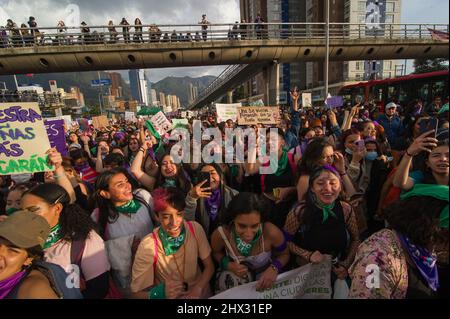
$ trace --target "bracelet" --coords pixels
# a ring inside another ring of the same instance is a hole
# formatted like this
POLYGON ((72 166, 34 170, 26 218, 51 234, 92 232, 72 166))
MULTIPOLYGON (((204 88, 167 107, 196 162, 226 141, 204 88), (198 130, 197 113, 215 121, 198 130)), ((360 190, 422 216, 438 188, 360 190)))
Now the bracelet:
POLYGON ((224 255, 222 258, 220 263, 221 265, 222 270, 228 270, 228 265, 229 267, 230 260, 228 256, 224 255))
POLYGON ((414 157, 414 155, 408 153, 408 150, 406 150, 405 154, 406 152, 406 156, 407 155, 410 157, 414 157))
POLYGON ((273 260, 271 266, 275 271, 276 269, 277 273, 281 273, 282 271, 283 266, 282 266, 281 262, 277 259, 273 260))
POLYGON ((311 263, 311 258, 314 253, 315 252, 310 252, 308 258, 308 263, 311 263))
POLYGON ((143 151, 141 152, 145 153, 145 149, 142 147, 140 147, 139 151, 143 151))
POLYGON ((161 283, 151 288, 149 292, 148 298, 151 299, 166 299, 165 288, 165 284, 163 283, 161 283))

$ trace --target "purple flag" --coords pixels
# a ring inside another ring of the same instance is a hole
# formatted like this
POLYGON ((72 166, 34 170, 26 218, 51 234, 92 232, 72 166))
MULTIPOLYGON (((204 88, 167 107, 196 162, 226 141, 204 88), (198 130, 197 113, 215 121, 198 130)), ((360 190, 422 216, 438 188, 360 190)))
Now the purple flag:
POLYGON ((48 135, 51 147, 57 149, 59 153, 60 152, 62 156, 67 156, 68 153, 66 145, 66 141, 64 131, 64 120, 45 120, 44 122, 48 135))

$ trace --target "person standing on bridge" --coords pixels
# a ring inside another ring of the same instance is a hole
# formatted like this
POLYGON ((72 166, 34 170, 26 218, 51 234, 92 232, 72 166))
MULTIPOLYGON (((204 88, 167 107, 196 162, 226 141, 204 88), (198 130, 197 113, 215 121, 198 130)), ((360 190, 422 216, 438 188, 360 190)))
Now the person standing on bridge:
POLYGON ((207 41, 207 32, 208 26, 210 23, 207 19, 206 14, 203 14, 202 16, 202 20, 198 23, 202 25, 202 37, 204 41, 207 41))
POLYGON ((116 43, 117 41, 118 32, 117 31, 112 20, 110 20, 108 24, 108 29, 110 37, 110 43, 116 43))
POLYGON ((258 13, 256 18, 255 21, 256 24, 255 27, 257 38, 258 39, 262 39, 262 31, 263 27, 262 23, 264 23, 264 21, 260 13, 258 13))
POLYGON ((130 41, 130 35, 129 33, 130 27, 126 27, 130 25, 129 24, 126 19, 127 18, 123 18, 120 24, 121 25, 124 27, 122 28, 124 41, 125 43, 129 43, 130 41))
POLYGON ((142 29, 143 31, 142 24, 142 23, 140 19, 138 18, 136 18, 134 23, 135 27, 134 42, 144 42, 143 40, 142 29))

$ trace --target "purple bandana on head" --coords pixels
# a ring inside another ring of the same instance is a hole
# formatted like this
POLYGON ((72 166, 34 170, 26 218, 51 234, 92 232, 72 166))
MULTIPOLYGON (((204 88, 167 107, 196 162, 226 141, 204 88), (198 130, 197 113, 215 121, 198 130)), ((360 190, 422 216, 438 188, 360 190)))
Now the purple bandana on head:
POLYGON ((325 165, 324 164, 323 169, 330 171, 336 175, 340 180, 341 178, 340 174, 334 166, 329 165, 325 165))

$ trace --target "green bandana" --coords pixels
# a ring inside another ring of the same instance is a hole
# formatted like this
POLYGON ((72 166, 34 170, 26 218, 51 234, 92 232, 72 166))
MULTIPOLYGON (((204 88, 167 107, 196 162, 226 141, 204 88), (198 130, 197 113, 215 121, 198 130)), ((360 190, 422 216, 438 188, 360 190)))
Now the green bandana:
POLYGON ((163 186, 164 187, 174 187, 178 186, 176 184, 176 180, 172 179, 165 179, 163 186))
POLYGON ((169 237, 167 233, 160 226, 158 233, 162 243, 166 256, 169 256, 177 252, 182 245, 184 244, 185 240, 185 228, 183 225, 183 228, 179 236, 174 238, 173 237, 169 237))
POLYGON ((315 198, 314 201, 317 207, 321 208, 323 213, 323 218, 322 223, 325 223, 327 219, 328 219, 330 215, 334 217, 335 218, 337 218, 335 213, 332 210, 334 209, 335 203, 336 202, 331 203, 333 204, 325 205, 315 198))
MULTIPOLYGON (((400 196, 401 200, 407 199, 411 197, 418 196, 427 196, 435 198, 444 201, 449 202, 449 187, 445 185, 421 184, 415 184, 413 188, 408 192, 400 196)), ((449 223, 449 205, 447 204, 442 210, 440 216, 440 227, 448 229, 449 223)))
POLYGON ((158 143, 158 145, 155 151, 154 152, 155 154, 158 153, 158 152, 163 145, 162 140, 160 134, 156 131, 151 122, 147 120, 145 123, 146 126, 150 134, 152 134, 156 139, 158 143))
POLYGON ((279 176, 283 174, 286 170, 288 162, 288 156, 287 151, 284 147, 283 150, 283 152, 281 157, 278 162, 278 167, 276 172, 275 173, 276 176, 279 176))
POLYGON ((132 199, 126 204, 122 206, 116 206, 115 209, 120 213, 130 214, 134 214, 138 211, 141 206, 141 204, 138 200, 134 199, 132 199))
POLYGON ((11 207, 6 210, 6 214, 9 216, 16 212, 17 211, 19 211, 19 209, 12 207, 11 207))
POLYGON ((233 235, 237 248, 241 255, 245 257, 249 256, 250 253, 254 244, 258 241, 261 236, 262 232, 262 228, 260 227, 253 240, 249 243, 244 242, 236 233, 234 227, 232 230, 233 235))
POLYGON ((52 228, 51 229, 50 233, 45 243, 44 244, 43 249, 46 249, 52 246, 62 238, 61 229, 61 227, 59 223, 52 228))

